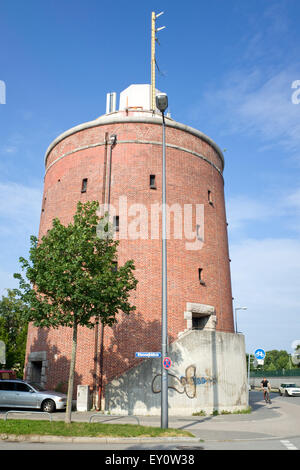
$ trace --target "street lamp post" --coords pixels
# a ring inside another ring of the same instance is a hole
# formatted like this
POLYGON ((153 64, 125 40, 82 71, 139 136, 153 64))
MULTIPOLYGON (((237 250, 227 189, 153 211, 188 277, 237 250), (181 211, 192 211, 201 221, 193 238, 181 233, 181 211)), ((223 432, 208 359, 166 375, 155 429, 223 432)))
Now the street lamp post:
POLYGON ((238 332, 237 329, 237 310, 247 310, 247 307, 238 307, 236 308, 235 309, 235 330, 236 334, 238 332))
POLYGON ((161 379, 161 428, 168 428, 168 371, 164 368, 163 363, 164 359, 167 355, 167 308, 167 264, 166 229, 166 159, 165 150, 166 146, 165 141, 165 124, 164 113, 168 106, 168 98, 165 93, 161 93, 156 96, 156 105, 162 114, 162 336, 161 379))
POLYGON ((250 383, 250 373, 251 357, 251 353, 249 353, 248 356, 248 371, 247 375, 248 381, 248 405, 249 403, 249 399, 250 383))

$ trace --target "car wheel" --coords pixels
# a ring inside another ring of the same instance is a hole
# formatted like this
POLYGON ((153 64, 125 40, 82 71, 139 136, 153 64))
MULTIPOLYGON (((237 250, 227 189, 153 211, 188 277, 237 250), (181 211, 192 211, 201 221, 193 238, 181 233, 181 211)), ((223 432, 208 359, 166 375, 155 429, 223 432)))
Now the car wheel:
POLYGON ((48 399, 43 402, 41 407, 42 411, 50 413, 54 412, 56 407, 54 401, 50 399, 48 399))
POLYGON ((285 391, 285 396, 288 397, 289 395, 287 391, 285 391))

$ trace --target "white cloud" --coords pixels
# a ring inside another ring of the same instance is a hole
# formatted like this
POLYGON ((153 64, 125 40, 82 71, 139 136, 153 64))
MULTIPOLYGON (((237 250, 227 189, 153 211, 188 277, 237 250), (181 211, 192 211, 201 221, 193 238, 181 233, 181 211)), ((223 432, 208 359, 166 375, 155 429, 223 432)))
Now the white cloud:
POLYGON ((16 146, 10 145, 6 145, 2 147, 1 146, 0 153, 7 154, 13 154, 17 152, 18 148, 16 146))
POLYGON ((17 111, 19 112, 18 113, 21 117, 23 119, 26 121, 28 121, 32 119, 34 115, 33 111, 26 109, 21 109, 17 111))
POLYGON ((280 224, 278 227, 277 232, 283 229, 289 229, 291 233, 300 231, 300 188, 287 188, 282 186, 275 190, 262 193, 259 198, 245 195, 239 195, 228 198, 226 203, 227 219, 229 223, 229 232, 231 235, 240 234, 248 228, 259 228, 264 225, 266 231, 272 234, 272 238, 276 238, 276 233, 274 236, 274 223, 280 224))
POLYGON ((7 295, 7 289, 17 288, 18 286, 18 281, 14 278, 12 273, 5 271, 0 271, 0 298, 7 295))
POLYGON ((278 239, 267 238, 262 240, 246 239, 230 246, 233 293, 236 305, 246 305, 249 309, 243 313, 238 312, 238 322, 239 328, 245 335, 249 351, 259 346, 269 349, 290 349, 292 341, 300 337, 300 298, 299 294, 300 276, 300 241, 286 238, 278 239))
POLYGON ((12 222, 15 228, 20 222, 23 226, 32 227, 32 224, 36 224, 40 214, 42 191, 40 188, 33 188, 17 183, 11 182, 9 183, 0 183, 0 218, 12 222))
POLYGON ((286 204, 295 209, 300 209, 300 188, 295 190, 292 193, 287 195, 286 198, 286 204))
POLYGON ((265 143, 275 146, 279 143, 287 149, 297 151, 300 143, 300 103, 297 105, 292 103, 292 96, 295 91, 292 87, 293 82, 300 79, 300 71, 299 62, 295 53, 295 38, 288 9, 284 3, 272 1, 262 6, 259 17, 251 11, 247 13, 248 26, 242 39, 241 54, 228 74, 219 78, 218 82, 211 85, 205 96, 207 103, 215 107, 214 119, 217 117, 224 133, 236 133, 253 136, 256 140, 260 138, 265 143), (275 43, 280 43, 282 47, 274 47, 275 43))
POLYGON ((227 217, 229 224, 230 230, 236 230, 242 228, 246 223, 251 222, 263 221, 273 216, 278 214, 276 207, 268 202, 260 200, 256 198, 255 199, 244 195, 239 195, 241 196, 233 197, 228 199, 226 204, 227 210, 227 217))
POLYGON ((234 306, 247 305, 248 311, 238 311, 238 327, 245 335, 247 350, 252 351, 257 347, 264 347, 268 349, 285 349, 290 351, 292 341, 300 337, 300 297, 299 293, 300 279, 300 237, 293 238, 291 233, 297 234, 300 230, 300 189, 281 188, 281 191, 275 192, 260 200, 243 195, 232 198, 228 201, 227 209, 231 242, 230 247, 231 268, 234 306), (256 235, 249 236, 249 229, 256 235))
POLYGON ((42 192, 42 188, 30 187, 12 182, 0 183, 0 241, 1 245, 0 258, 0 295, 6 295, 5 289, 9 287, 17 287, 18 284, 13 277, 13 272, 20 272, 19 257, 23 256, 28 259, 28 251, 30 247, 30 236, 38 233, 38 229, 41 206, 42 192))
POLYGON ((0 147, 0 156, 1 154, 5 156, 6 156, 10 154, 16 154, 21 149, 22 149, 22 153, 24 153, 24 148, 28 147, 28 135, 27 137, 20 132, 16 131, 15 131, 6 137, 6 143, 3 143, 0 147))
MULTIPOLYGON (((264 77, 260 71, 256 70, 250 75, 241 72, 233 74, 226 79, 222 88, 214 92, 214 100, 222 111, 221 118, 225 125, 224 132, 233 133, 240 133, 254 135, 274 145, 280 144, 291 150, 297 150, 300 143, 300 105, 292 104, 292 95, 294 91, 291 87, 293 81, 300 77, 300 70, 291 68, 287 70, 283 70, 270 77, 264 77)), ((212 98, 208 93, 207 98, 212 102, 212 98)))
POLYGON ((236 267, 239 271, 238 279, 242 279, 246 281, 243 288, 248 292, 250 291, 252 296, 262 302, 267 291, 272 296, 267 301, 271 306, 276 306, 278 302, 278 297, 284 300, 286 306, 294 304, 300 308, 300 298, 299 294, 300 276, 300 241, 291 239, 277 239, 267 238, 262 240, 246 239, 231 246, 231 258, 236 267), (263 286, 264 284, 264 289, 257 289, 258 285, 263 286), (291 292, 296 295, 292 298, 290 296, 291 292))

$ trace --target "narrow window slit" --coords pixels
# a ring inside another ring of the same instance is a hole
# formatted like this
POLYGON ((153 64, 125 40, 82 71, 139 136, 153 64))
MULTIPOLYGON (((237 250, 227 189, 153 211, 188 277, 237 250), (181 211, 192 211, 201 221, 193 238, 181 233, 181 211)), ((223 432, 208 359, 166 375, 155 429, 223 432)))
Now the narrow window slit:
POLYGON ((115 232, 119 232, 119 216, 114 216, 113 220, 113 224, 114 230, 115 232))
POLYGON ((88 179, 86 178, 85 177, 82 181, 81 193, 85 193, 87 190, 87 185, 88 179))
POLYGON ((150 189, 156 189, 156 175, 150 175, 150 189))
POLYGON ((198 268, 198 276, 199 282, 201 285, 205 285, 205 283, 203 279, 203 268, 198 268))

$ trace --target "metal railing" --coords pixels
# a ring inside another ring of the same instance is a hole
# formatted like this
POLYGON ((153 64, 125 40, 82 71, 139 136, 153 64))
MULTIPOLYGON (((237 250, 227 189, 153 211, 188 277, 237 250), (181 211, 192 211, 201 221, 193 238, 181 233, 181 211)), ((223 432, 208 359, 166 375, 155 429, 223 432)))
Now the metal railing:
POLYGON ((47 415, 51 423, 52 419, 52 415, 47 412, 37 411, 31 411, 33 412, 28 411, 10 410, 5 413, 4 421, 5 420, 6 422, 9 413, 15 413, 20 414, 18 413, 25 414, 42 414, 47 415))
POLYGON ((124 415, 126 416, 119 416, 115 417, 113 416, 109 417, 106 415, 96 414, 92 414, 89 419, 89 423, 91 423, 93 418, 96 417, 101 418, 105 418, 103 417, 107 418, 101 421, 102 422, 112 421, 115 420, 119 420, 123 418, 129 418, 129 417, 136 420, 139 426, 140 424, 140 422, 138 418, 134 416, 124 415))

